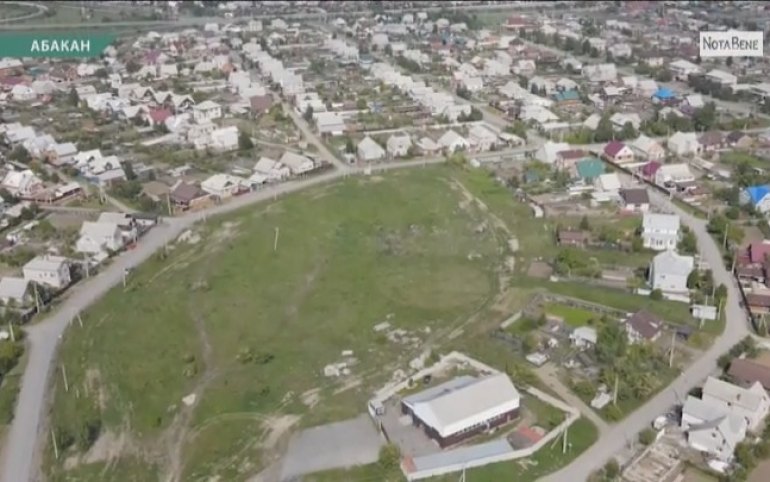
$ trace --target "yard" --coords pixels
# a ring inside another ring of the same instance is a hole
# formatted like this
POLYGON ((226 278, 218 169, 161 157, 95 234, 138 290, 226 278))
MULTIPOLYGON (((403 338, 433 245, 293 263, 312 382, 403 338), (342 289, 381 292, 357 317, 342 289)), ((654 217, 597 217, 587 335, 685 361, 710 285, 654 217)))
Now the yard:
MULTIPOLYGON (((427 346, 450 347, 461 340, 451 335, 498 299, 501 266, 512 235, 519 239, 518 257, 534 257, 544 237, 526 207, 515 203, 509 193, 487 176, 444 166, 343 181, 337 185, 320 187, 198 226, 186 241, 178 241, 166 256, 158 255, 132 273, 128 287, 115 289, 83 315, 83 329, 74 324, 65 336, 59 357, 68 374, 69 392, 58 380, 51 419, 61 457, 54 461, 52 446, 45 453, 50 480, 116 480, 154 480, 175 474, 179 480, 246 479, 270 463, 293 428, 345 419, 363 412, 370 393, 427 346), (353 351, 350 373, 335 377, 323 376, 324 366, 339 362, 343 350, 353 351), (396 341, 372 328, 383 321, 408 334, 396 341)), ((580 429, 573 432, 573 450, 581 450, 596 437, 591 426, 581 443, 580 429)), ((527 473, 544 473, 559 453, 527 473)))
POLYGON ((552 303, 547 305, 545 308, 545 312, 550 315, 562 318, 566 324, 572 327, 578 327, 586 325, 591 319, 596 319, 599 315, 590 311, 561 304, 552 303))
MULTIPOLYGON (((562 443, 548 444, 529 458, 495 464, 467 471, 466 479, 476 482, 487 482, 510 481, 525 482, 534 481, 553 471, 568 464, 581 453, 595 442, 598 436, 597 428, 586 419, 580 418, 572 425, 569 431, 569 448, 566 454, 562 454, 562 443)), ((400 482, 405 479, 400 475, 394 476, 384 472, 380 466, 375 464, 344 471, 330 471, 305 478, 307 482, 365 481, 400 482)), ((427 479, 431 482, 454 482, 458 480, 460 474, 450 474, 445 476, 427 479)))

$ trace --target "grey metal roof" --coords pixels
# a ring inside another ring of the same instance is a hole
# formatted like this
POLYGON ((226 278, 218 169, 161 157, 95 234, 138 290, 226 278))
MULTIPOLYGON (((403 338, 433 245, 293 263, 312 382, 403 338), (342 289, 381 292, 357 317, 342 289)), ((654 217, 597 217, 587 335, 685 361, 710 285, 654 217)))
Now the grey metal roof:
POLYGON ((429 470, 440 467, 455 465, 461 465, 477 459, 502 455, 512 452, 513 450, 509 443, 504 439, 500 439, 491 442, 469 446, 420 457, 413 458, 413 464, 417 471, 429 470))

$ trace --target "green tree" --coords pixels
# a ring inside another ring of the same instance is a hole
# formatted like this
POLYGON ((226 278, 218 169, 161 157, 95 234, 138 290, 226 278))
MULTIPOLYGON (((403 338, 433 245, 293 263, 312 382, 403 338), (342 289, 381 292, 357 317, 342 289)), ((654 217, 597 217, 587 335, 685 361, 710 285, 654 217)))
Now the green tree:
POLYGON ((399 447, 392 443, 390 443, 383 446, 380 450, 378 460, 378 465, 382 474, 386 476, 393 475, 400 472, 400 463, 401 455, 399 447))
POLYGON ((68 94, 68 103, 73 106, 78 106, 80 101, 79 96, 75 88, 73 88, 75 87, 71 88, 68 94))
POLYGON ((647 446, 651 444, 655 441, 656 435, 655 431, 651 428, 647 428, 639 433, 639 442, 643 445, 647 446))
POLYGON ((308 105, 304 113, 303 112, 303 117, 306 122, 311 123, 313 119, 313 117, 314 111, 312 106, 308 105))
POLYGON ((663 294, 661 290, 659 289, 655 289, 650 292, 650 299, 654 300, 659 301, 663 299, 663 294))
POLYGON ((623 127, 620 133, 620 136, 623 140, 634 139, 639 135, 636 130, 633 126, 631 122, 626 122, 623 127))
POLYGON ((580 229, 583 230, 587 231, 591 229, 591 226, 587 216, 583 216, 581 219, 579 226, 580 229))
POLYGON ((32 158, 28 150, 22 145, 18 145, 13 149, 9 155, 9 158, 14 161, 26 164, 30 162, 32 158))
POLYGON ((250 150, 254 148, 254 144, 251 138, 245 130, 239 130, 238 144, 241 151, 245 151, 250 150))
POLYGON ((355 154, 356 152, 356 147, 352 139, 351 138, 347 138, 345 146, 345 152, 349 154, 355 154))

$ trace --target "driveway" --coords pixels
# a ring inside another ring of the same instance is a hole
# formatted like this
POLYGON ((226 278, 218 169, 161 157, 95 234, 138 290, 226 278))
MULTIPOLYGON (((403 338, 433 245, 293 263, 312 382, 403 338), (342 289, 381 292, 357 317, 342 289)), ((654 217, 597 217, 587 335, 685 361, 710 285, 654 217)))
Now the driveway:
POLYGON ((370 417, 365 413, 355 419, 311 428, 296 434, 291 438, 287 452, 283 460, 283 466, 281 472, 281 481, 287 481, 311 473, 340 468, 344 468, 372 463, 378 460, 380 448, 384 445, 384 441, 370 417))

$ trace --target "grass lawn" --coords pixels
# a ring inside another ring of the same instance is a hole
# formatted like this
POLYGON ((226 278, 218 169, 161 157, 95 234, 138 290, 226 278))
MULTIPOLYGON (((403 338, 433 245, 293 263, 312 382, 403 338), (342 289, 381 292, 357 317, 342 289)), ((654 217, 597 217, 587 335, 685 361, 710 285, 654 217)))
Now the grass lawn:
POLYGON ((597 314, 583 309, 571 307, 561 304, 555 303, 547 305, 545 309, 546 313, 555 316, 561 317, 567 325, 574 327, 578 327, 586 325, 591 320, 597 318, 597 314))
MULTIPOLYGON (((581 418, 572 425, 569 431, 569 441, 571 445, 566 454, 562 454, 562 444, 558 441, 553 447, 549 443, 530 458, 489 465, 484 467, 468 470, 466 476, 469 481, 478 482, 491 482, 508 481, 525 482, 534 481, 568 464, 596 441, 598 434, 596 427, 588 420, 581 418)), ((317 474, 305 478, 305 482, 355 482, 372 481, 393 482, 406 480, 403 476, 384 475, 378 465, 374 464, 345 471, 331 471, 317 474)), ((456 482, 459 478, 458 474, 447 474, 449 475, 425 479, 431 482, 456 482)))
POLYGON ((689 311, 689 306, 684 303, 662 300, 656 301, 647 297, 605 287, 598 287, 578 283, 564 282, 551 282, 540 280, 525 279, 514 281, 514 286, 521 284, 531 288, 540 287, 553 293, 572 297, 626 311, 630 313, 643 309, 647 310, 674 324, 691 324, 695 323, 689 311))
MULTIPOLYGON (((449 333, 485 308, 498 291, 498 272, 506 244, 497 230, 476 231, 476 227, 497 212, 520 239, 520 256, 534 256, 538 243, 529 209, 516 204, 508 192, 487 176, 443 166, 390 173, 383 177, 356 178, 317 188, 216 219, 196 229, 203 241, 177 244, 165 259, 158 255, 134 271, 127 289, 116 288, 83 315, 84 328, 74 325, 64 336, 59 361, 68 369, 69 393, 57 382, 51 422, 61 442, 73 442, 56 463, 47 449, 48 472, 54 480, 88 480, 84 465, 66 471, 61 462, 88 447, 88 428, 101 425, 101 432, 126 436, 129 452, 126 469, 117 474, 114 463, 104 467, 101 480, 127 480, 146 469, 166 474, 165 467, 144 469, 167 457, 176 427, 189 427, 181 450, 182 480, 244 480, 260 470, 273 453, 262 445, 265 432, 286 416, 300 417, 299 425, 311 425, 360 415, 371 393, 430 342, 446 348, 449 333), (339 361, 345 349, 353 350, 358 360, 348 380, 323 377, 323 366, 339 361), (395 327, 407 330, 422 341, 412 346, 390 342, 371 328, 386 319, 395 327), (449 184, 456 177, 482 198, 489 209, 463 203, 464 195, 449 184), (188 414, 180 400, 195 390, 198 401, 188 414), (280 228, 278 251, 273 251, 275 228, 280 228), (316 404, 303 395, 312 389, 318 399, 316 404), (132 458, 142 453, 149 463, 132 458)), ((507 358, 502 352, 492 357, 504 363, 507 358)))

